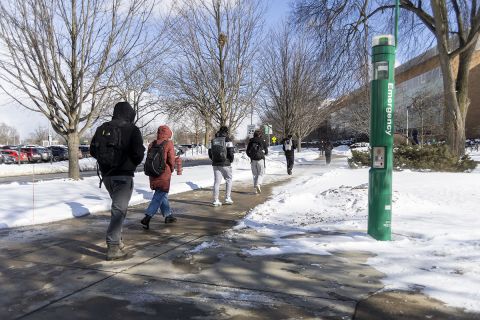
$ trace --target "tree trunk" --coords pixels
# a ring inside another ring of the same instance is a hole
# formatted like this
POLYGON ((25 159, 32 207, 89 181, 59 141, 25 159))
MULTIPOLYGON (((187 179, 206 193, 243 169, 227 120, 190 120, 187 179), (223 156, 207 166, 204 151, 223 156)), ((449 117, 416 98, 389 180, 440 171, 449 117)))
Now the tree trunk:
POLYGON ((208 136, 209 138, 209 126, 208 121, 205 121, 205 129, 204 142, 204 146, 208 148, 209 141, 208 136))
POLYGON ((76 180, 80 180, 79 167, 78 151, 79 149, 79 136, 78 132, 72 132, 68 134, 67 139, 68 150, 69 160, 69 178, 76 180))
MULTIPOLYGON (((449 55, 449 44, 447 15, 444 3, 442 7, 440 2, 431 1, 432 7, 434 15, 436 28, 435 33, 437 40, 437 46, 442 74, 444 90, 445 104, 444 124, 447 144, 452 154, 459 157, 465 154, 465 121, 468 108, 470 102, 468 96, 468 84, 471 60, 475 49, 475 44, 458 55, 458 70, 456 79, 454 75, 453 64, 454 57, 449 55)), ((476 35, 477 40, 479 35, 476 35)))
POLYGON ((301 142, 302 142, 302 138, 300 136, 298 139, 297 151, 300 152, 302 151, 301 142))

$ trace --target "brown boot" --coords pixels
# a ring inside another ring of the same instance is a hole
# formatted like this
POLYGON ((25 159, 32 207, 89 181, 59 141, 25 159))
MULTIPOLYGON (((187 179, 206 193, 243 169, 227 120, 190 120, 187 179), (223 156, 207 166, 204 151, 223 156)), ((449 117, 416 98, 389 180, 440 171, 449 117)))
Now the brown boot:
POLYGON ((122 259, 126 257, 127 255, 127 253, 119 246, 121 245, 108 245, 106 260, 108 261, 122 259))

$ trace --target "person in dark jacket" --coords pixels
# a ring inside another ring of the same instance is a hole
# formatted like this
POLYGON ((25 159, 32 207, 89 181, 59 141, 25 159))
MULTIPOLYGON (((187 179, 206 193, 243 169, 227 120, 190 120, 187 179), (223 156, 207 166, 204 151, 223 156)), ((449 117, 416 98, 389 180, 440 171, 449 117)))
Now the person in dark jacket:
POLYGON ((263 137, 261 130, 254 130, 254 137, 250 139, 247 147, 246 152, 247 156, 251 159, 251 168, 253 176, 254 190, 256 194, 261 193, 261 185, 263 181, 263 177, 265 172, 265 157, 268 153, 268 146, 263 137))
POLYGON ((324 146, 324 150, 325 154, 326 164, 329 165, 331 161, 331 158, 333 146, 331 142, 329 141, 327 141, 324 146))
POLYGON ((165 169, 159 176, 155 177, 149 176, 150 188, 155 191, 151 201, 146 211, 145 217, 141 221, 141 223, 145 229, 149 229, 149 224, 151 219, 157 212, 160 209, 165 219, 165 223, 171 223, 176 222, 176 218, 171 213, 168 199, 168 195, 170 187, 171 176, 174 170, 175 160, 175 152, 173 143, 171 140, 172 132, 168 126, 162 124, 157 131, 157 139, 148 146, 148 150, 150 150, 155 142, 157 145, 167 141, 164 146, 165 169))
POLYGON ((291 134, 288 134, 287 137, 282 140, 282 148, 284 152, 286 157, 287 167, 287 172, 290 176, 292 173, 292 171, 294 163, 294 151, 297 147, 296 141, 293 138, 291 134))
MULTIPOLYGON (((139 128, 133 124, 135 117, 135 112, 128 102, 120 102, 115 105, 112 119, 109 123, 117 125, 120 129, 120 136, 121 156, 120 165, 116 167, 112 167, 104 164, 99 166, 102 174, 103 182, 109 194, 112 201, 111 208, 111 219, 106 233, 107 253, 107 260, 111 260, 123 258, 126 256, 122 239, 122 227, 127 213, 128 205, 133 189, 133 182, 134 172, 143 159, 145 149, 143 145, 143 140, 139 128)), ((99 155, 97 148, 97 144, 94 137, 91 142, 90 148, 90 152, 93 157, 98 159, 99 155)))
POLYGON ((209 158, 211 159, 214 173, 214 188, 213 195, 214 197, 213 206, 219 206, 223 204, 219 200, 219 190, 222 177, 225 179, 226 183, 225 204, 233 204, 233 200, 231 199, 232 181, 232 169, 231 164, 234 160, 234 147, 228 135, 228 129, 226 126, 222 126, 216 134, 214 139, 211 140, 211 146, 208 151, 209 158))

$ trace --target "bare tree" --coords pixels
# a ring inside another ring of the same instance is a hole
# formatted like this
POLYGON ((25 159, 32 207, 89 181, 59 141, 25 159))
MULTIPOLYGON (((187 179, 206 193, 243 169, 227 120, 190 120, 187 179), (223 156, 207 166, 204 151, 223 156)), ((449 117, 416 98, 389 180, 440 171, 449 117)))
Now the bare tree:
POLYGON ((440 115, 438 112, 438 105, 443 103, 442 95, 430 93, 431 92, 420 92, 411 98, 410 110, 409 114, 411 127, 419 129, 420 137, 420 145, 423 145, 426 136, 441 136, 443 133, 440 123, 441 122, 440 115))
POLYGON ((136 113, 135 124, 140 130, 143 136, 147 136, 156 133, 157 128, 153 125, 158 116, 168 114, 166 99, 163 95, 165 91, 164 84, 164 80, 167 76, 166 70, 170 69, 169 62, 169 55, 173 44, 169 35, 172 27, 170 13, 161 17, 157 17, 155 25, 150 27, 149 31, 146 35, 145 46, 134 48, 129 57, 119 63, 117 73, 113 76, 111 98, 113 100, 103 118, 110 118, 113 112, 113 107, 116 101, 128 101, 131 105, 136 113))
POLYGON ((179 16, 174 40, 178 48, 176 66, 169 78, 169 86, 176 102, 171 104, 177 112, 184 113, 185 109, 192 108, 203 118, 207 132, 215 125, 228 125, 233 132, 248 114, 259 87, 252 79, 254 79, 252 65, 257 54, 264 8, 259 0, 185 0, 183 6, 179 8, 179 16))
POLYGON ((4 123, 0 123, 0 144, 8 145, 9 144, 14 144, 19 143, 19 136, 18 132, 15 127, 8 126, 8 125, 4 123))
POLYGON ((272 124, 277 132, 285 136, 289 134, 295 135, 299 140, 299 147, 301 144, 301 140, 321 124, 329 108, 327 98, 331 91, 331 80, 324 70, 318 60, 312 43, 301 34, 296 34, 285 24, 280 32, 272 31, 269 36, 270 41, 266 43, 264 52, 260 62, 264 88, 265 101, 261 109, 261 119, 272 124))
MULTIPOLYGON (((464 154, 465 134, 465 120, 470 102, 468 95, 468 83, 472 58, 480 32, 480 3, 476 0, 467 1, 459 0, 432 0, 427 4, 420 0, 400 0, 403 16, 401 26, 407 37, 416 40, 424 38, 422 41, 416 41, 417 45, 431 43, 425 40, 425 29, 430 33, 430 38, 436 45, 442 72, 445 104, 445 117, 444 124, 446 128, 447 143, 452 153, 459 156, 464 154)), ((394 8, 393 2, 384 0, 375 2, 365 0, 330 0, 326 1, 306 0, 296 2, 295 11, 295 20, 301 26, 314 31, 321 43, 322 51, 326 52, 335 44, 342 49, 341 54, 342 58, 355 65, 355 55, 364 45, 366 27, 376 25, 381 21, 383 25, 391 25, 391 14, 382 20, 382 13, 391 13, 390 9, 394 8)))
POLYGON ((70 154, 69 161, 69 178, 79 179, 79 170, 77 157, 79 138, 99 115, 104 104, 106 93, 118 65, 140 41, 141 35, 152 7, 151 0, 20 0, 0 2, 0 42, 5 48, 0 57, 0 77, 6 84, 0 86, 6 94, 23 107, 41 113, 49 119, 53 129, 67 140, 70 154))

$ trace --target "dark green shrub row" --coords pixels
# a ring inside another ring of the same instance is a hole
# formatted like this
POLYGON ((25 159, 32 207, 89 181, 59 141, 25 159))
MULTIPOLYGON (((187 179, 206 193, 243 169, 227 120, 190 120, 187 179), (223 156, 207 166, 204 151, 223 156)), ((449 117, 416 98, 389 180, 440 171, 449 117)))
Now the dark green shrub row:
MULTIPOLYGON (((425 170, 439 171, 458 172, 470 171, 474 169, 477 165, 467 154, 460 159, 458 159, 449 152, 448 148, 444 145, 424 145, 423 147, 406 145, 400 145, 394 147, 394 169, 400 170, 402 169, 425 170)), ((347 160, 351 168, 370 166, 370 152, 352 150, 352 157, 347 160)))

